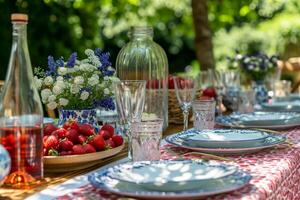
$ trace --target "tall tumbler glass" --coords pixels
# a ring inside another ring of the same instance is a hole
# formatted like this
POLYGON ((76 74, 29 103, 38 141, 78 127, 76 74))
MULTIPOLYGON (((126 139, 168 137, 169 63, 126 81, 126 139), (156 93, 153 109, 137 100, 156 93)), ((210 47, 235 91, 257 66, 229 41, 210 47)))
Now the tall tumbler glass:
POLYGON ((131 124, 134 122, 140 122, 141 120, 145 102, 145 98, 146 80, 124 80, 122 81, 114 83, 115 95, 116 105, 119 118, 119 123, 122 134, 128 138, 129 148, 129 156, 130 160, 132 157, 132 152, 130 147, 131 141, 131 124))
POLYGON ((146 161, 159 160, 161 155, 160 152, 160 143, 162 136, 162 134, 163 120, 155 120, 157 121, 152 121, 134 122, 131 129, 132 133, 132 141, 131 145, 132 153, 132 157, 133 161, 146 161))
POLYGON ((215 124, 215 102, 212 98, 211 100, 198 100, 193 102, 193 110, 194 128, 197 130, 213 129, 215 124))

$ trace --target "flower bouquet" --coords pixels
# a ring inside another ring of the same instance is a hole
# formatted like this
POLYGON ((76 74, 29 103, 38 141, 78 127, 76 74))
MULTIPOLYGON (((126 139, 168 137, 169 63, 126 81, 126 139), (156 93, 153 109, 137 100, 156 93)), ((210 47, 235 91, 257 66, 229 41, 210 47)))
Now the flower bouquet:
POLYGON ((61 125, 66 121, 70 119, 76 120, 80 123, 91 123, 94 127, 97 126, 96 113, 95 107, 101 107, 107 110, 115 110, 112 85, 113 81, 119 80, 115 76, 115 71, 111 66, 109 59, 109 54, 97 48, 95 51, 88 49, 85 50, 86 58, 80 61, 77 57, 77 53, 72 53, 66 63, 62 57, 55 61, 52 56, 48 56, 48 67, 46 71, 41 68, 36 68, 35 72, 36 76, 34 78, 36 87, 40 90, 42 101, 50 110, 59 109, 59 124, 61 125))
POLYGON ((276 70, 277 66, 278 57, 274 55, 270 56, 270 57, 263 53, 254 53, 256 54, 243 55, 239 54, 234 58, 232 59, 234 68, 235 67, 239 67, 240 69, 246 77, 247 78, 253 81, 252 83, 256 98, 256 104, 260 104, 264 103, 268 101, 268 92, 266 87, 264 81, 267 75, 268 75, 276 70))
POLYGON ((266 54, 262 53, 254 53, 256 54, 244 55, 238 54, 233 60, 232 58, 233 64, 236 67, 240 67, 241 71, 248 77, 252 80, 255 81, 260 81, 264 80, 267 75, 275 70, 277 66, 278 57, 274 55, 269 57, 266 54))

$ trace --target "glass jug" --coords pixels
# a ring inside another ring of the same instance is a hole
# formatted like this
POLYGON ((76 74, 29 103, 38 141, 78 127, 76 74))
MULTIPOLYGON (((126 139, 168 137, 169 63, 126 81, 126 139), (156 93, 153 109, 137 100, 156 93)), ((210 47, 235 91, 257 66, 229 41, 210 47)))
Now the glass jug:
POLYGON ((116 68, 117 76, 122 80, 147 80, 145 106, 142 120, 154 120, 158 118, 163 119, 165 124, 163 124, 164 130, 168 125, 168 64, 167 57, 163 49, 158 44, 153 41, 153 31, 152 27, 134 27, 129 31, 130 42, 125 45, 118 54, 116 62, 116 68))

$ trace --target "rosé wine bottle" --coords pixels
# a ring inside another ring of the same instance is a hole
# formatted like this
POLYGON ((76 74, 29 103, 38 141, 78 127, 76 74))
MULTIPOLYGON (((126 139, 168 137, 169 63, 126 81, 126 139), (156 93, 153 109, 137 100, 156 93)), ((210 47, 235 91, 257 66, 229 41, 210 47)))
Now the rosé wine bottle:
POLYGON ((33 80, 33 74, 29 54, 27 43, 27 29, 28 16, 24 14, 12 14, 11 19, 13 26, 13 37, 11 53, 5 83, 0 101, 0 142, 6 149, 8 151, 11 158, 11 168, 10 173, 6 178, 4 182, 5 186, 16 188, 26 188, 31 187, 36 184, 39 180, 43 178, 43 162, 42 153, 43 149, 42 142, 43 134, 42 130, 43 122, 43 112, 41 102, 37 90, 34 85, 33 80))

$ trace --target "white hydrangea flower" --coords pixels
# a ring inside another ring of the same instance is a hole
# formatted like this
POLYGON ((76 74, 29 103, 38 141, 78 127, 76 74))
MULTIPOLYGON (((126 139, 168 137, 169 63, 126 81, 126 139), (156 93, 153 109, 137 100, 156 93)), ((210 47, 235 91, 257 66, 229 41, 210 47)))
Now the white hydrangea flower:
POLYGON ((84 59, 80 61, 80 65, 83 64, 89 63, 89 59, 84 59))
POLYGON ((62 76, 67 74, 68 70, 66 67, 59 67, 58 70, 58 74, 62 76))
POLYGON ((47 76, 44 80, 44 84, 47 86, 49 86, 53 84, 53 78, 51 76, 47 76))
POLYGON ((52 96, 51 94, 48 98, 48 102, 52 102, 56 100, 56 96, 52 94, 52 96))
POLYGON ((85 52, 86 55, 89 56, 93 56, 94 55, 94 51, 90 49, 86 49, 85 52))
POLYGON ((63 89, 65 89, 66 85, 64 81, 58 81, 53 85, 56 85, 63 89))
POLYGON ((42 88, 42 83, 43 81, 36 76, 34 76, 34 84, 37 89, 40 90, 41 86, 42 88))
POLYGON ((53 101, 51 103, 50 101, 47 105, 48 108, 52 110, 55 110, 53 109, 57 108, 57 103, 53 101))
POLYGON ((98 84, 99 83, 99 79, 98 79, 93 76, 92 77, 88 79, 88 83, 90 86, 94 86, 98 84))
POLYGON ((108 76, 104 76, 103 78, 106 82, 107 80, 108 82, 109 78, 108 76))
POLYGON ((92 77, 99 80, 99 75, 97 74, 93 74, 92 77))
POLYGON ((105 88, 105 83, 101 82, 103 83, 99 84, 100 89, 101 88, 105 88))
POLYGON ((76 71, 79 71, 80 69, 79 65, 76 65, 72 68, 76 71))
POLYGON ((110 90, 107 88, 104 89, 104 94, 107 95, 109 95, 110 94, 110 90))
POLYGON ((84 82, 84 78, 81 76, 76 76, 74 79, 74 84, 78 85, 82 85, 84 82))
POLYGON ((80 96, 80 99, 83 100, 84 100, 88 99, 89 95, 89 93, 87 91, 83 91, 80 96))
POLYGON ((95 56, 88 57, 90 58, 90 62, 95 66, 99 66, 102 65, 98 57, 94 55, 95 56))
POLYGON ((56 79, 56 81, 63 81, 65 79, 61 76, 57 76, 56 79))
POLYGON ((69 102, 69 100, 64 98, 60 98, 59 100, 59 104, 62 106, 66 106, 69 102))
POLYGON ((71 85, 70 91, 72 94, 76 94, 79 93, 80 89, 80 86, 78 85, 71 85))
POLYGON ((41 92, 41 95, 43 103, 45 103, 50 95, 52 95, 52 93, 50 89, 46 88, 47 89, 43 89, 41 92))
POLYGON ((118 77, 112 76, 108 78, 110 79, 109 80, 113 82, 120 82, 120 79, 118 77))
POLYGON ((62 93, 63 91, 62 86, 61 88, 59 84, 55 84, 52 89, 53 93, 53 94, 58 95, 62 93))

